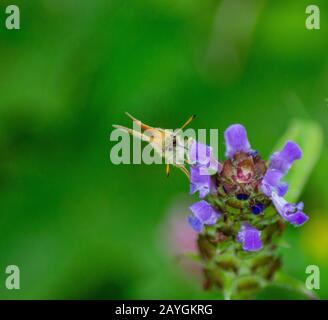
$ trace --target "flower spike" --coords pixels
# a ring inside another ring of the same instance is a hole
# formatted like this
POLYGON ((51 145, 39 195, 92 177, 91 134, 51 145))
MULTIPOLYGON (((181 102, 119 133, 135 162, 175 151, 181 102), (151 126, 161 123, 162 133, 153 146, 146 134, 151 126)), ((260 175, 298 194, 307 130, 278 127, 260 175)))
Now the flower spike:
POLYGON ((303 211, 303 203, 289 203, 284 197, 288 190, 288 184, 282 180, 294 162, 303 156, 300 147, 294 142, 288 140, 282 149, 272 154, 268 162, 261 158, 260 153, 251 149, 246 130, 241 124, 234 124, 228 127, 224 133, 227 159, 221 163, 213 156, 213 149, 209 146, 192 139, 180 141, 178 133, 186 127, 195 117, 191 116, 181 128, 171 131, 152 127, 127 114, 140 130, 131 129, 120 126, 116 127, 149 143, 166 161, 166 175, 170 174, 170 163, 184 172, 190 180, 190 194, 196 194, 201 199, 190 206, 191 213, 187 218, 190 226, 197 234, 197 247, 206 287, 215 286, 223 290, 224 296, 228 298, 252 298, 258 290, 274 282, 276 273, 281 266, 281 258, 277 249, 280 243, 279 239, 283 233, 285 221, 297 227, 307 222, 309 218, 303 211), (182 164, 174 162, 174 153, 181 149, 187 153, 182 164))

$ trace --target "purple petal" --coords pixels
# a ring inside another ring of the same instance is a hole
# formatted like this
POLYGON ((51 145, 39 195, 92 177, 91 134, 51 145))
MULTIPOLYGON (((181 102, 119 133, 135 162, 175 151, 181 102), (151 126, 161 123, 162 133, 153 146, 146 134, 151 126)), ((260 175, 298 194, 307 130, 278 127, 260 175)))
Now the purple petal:
POLYGON ((199 193, 199 198, 202 199, 204 198, 210 193, 209 188, 206 187, 208 186, 204 186, 198 189, 199 193))
POLYGON ((210 161, 207 168, 208 170, 208 174, 211 175, 212 175, 218 172, 219 174, 222 170, 222 166, 223 167, 221 163, 216 160, 215 158, 211 157, 210 161))
POLYGON ((289 186, 287 182, 282 182, 280 183, 276 186, 276 189, 279 196, 283 196, 287 193, 289 186))
POLYGON ((194 215, 201 223, 211 225, 215 224, 220 215, 218 211, 217 211, 207 202, 203 200, 202 200, 190 206, 190 209, 194 215))
POLYGON ((281 172, 277 170, 272 169, 268 169, 263 179, 265 180, 265 182, 273 186, 277 185, 282 177, 283 176, 281 172))
POLYGON ((296 226, 300 226, 304 224, 304 223, 308 221, 309 217, 301 211, 297 211, 297 212, 289 216, 288 221, 289 222, 292 224, 296 226))
POLYGON ((201 221, 192 214, 188 216, 188 221, 192 228, 197 232, 201 232, 203 228, 203 225, 201 221))
POLYGON ((241 227, 240 231, 238 232, 237 239, 238 242, 242 243, 243 249, 245 251, 257 251, 261 249, 262 247, 262 242, 260 236, 261 233, 255 228, 250 225, 251 224, 243 223, 241 227))
POLYGON ((296 226, 299 226, 305 223, 309 218, 306 214, 302 211, 304 206, 302 202, 295 205, 296 204, 291 204, 274 192, 272 194, 272 201, 279 214, 280 214, 283 219, 296 226))
POLYGON ((204 198, 207 195, 216 193, 216 187, 214 182, 211 176, 207 175, 201 175, 200 170, 201 172, 201 167, 195 166, 191 166, 190 169, 190 193, 193 194, 199 191, 199 194, 200 198, 204 198))
POLYGON ((296 205, 298 210, 302 211, 304 208, 304 203, 302 202, 300 202, 296 205))
POLYGON ((191 164, 198 165, 202 165, 207 166, 210 162, 210 161, 212 154, 212 149, 211 147, 196 141, 194 141, 191 145, 189 155, 190 160, 189 158, 191 164))
POLYGON ((285 195, 288 190, 288 184, 285 182, 281 182, 280 179, 281 179, 283 175, 280 171, 273 169, 268 169, 262 180, 261 185, 261 189, 264 194, 269 197, 271 197, 272 192, 276 192, 280 196, 281 196, 285 195))
POLYGON ((238 124, 234 124, 227 128, 224 134, 226 146, 226 156, 230 158, 233 158, 235 154, 240 152, 244 152, 246 153, 251 152, 251 149, 250 144, 247 137, 247 133, 245 129, 242 125, 238 124))
POLYGON ((213 156, 213 152, 211 147, 196 141, 193 141, 193 142, 190 147, 189 156, 189 161, 191 165, 195 165, 196 166, 201 167, 200 174, 203 175, 213 175, 222 170, 222 166, 213 156))
POLYGON ((302 152, 299 146, 295 143, 291 141, 288 141, 285 145, 281 151, 276 152, 271 156, 270 161, 270 168, 273 169, 280 171, 282 174, 286 174, 295 160, 301 159, 302 155, 302 152))

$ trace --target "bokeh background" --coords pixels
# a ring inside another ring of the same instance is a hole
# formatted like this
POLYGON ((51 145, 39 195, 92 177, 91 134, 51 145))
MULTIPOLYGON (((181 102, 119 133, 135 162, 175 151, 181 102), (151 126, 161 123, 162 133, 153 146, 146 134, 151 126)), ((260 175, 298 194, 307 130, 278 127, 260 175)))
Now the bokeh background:
MULTIPOLYGON (((166 128, 177 128, 192 114, 198 114, 192 128, 217 128, 221 131, 232 123, 242 123, 247 127, 252 146, 267 157, 275 144, 294 118, 310 119, 319 123, 327 137, 328 101, 328 1, 204 0, 200 1, 182 0, 96 0, 90 1, 62 0, 3 1, 0 6, 0 299, 34 299, 209 298, 222 297, 216 292, 204 292, 197 276, 187 273, 173 254, 178 249, 173 242, 171 218, 188 215, 188 205, 197 199, 188 195, 188 184, 183 174, 174 169, 169 179, 165 177, 163 165, 113 165, 108 157, 114 143, 109 140, 112 124, 132 125, 122 112, 128 111, 147 123, 166 128), (13 3, 19 5, 21 12, 21 29, 14 31, 5 30, 5 6, 13 3), (19 265, 21 273, 21 290, 11 291, 5 289, 5 267, 11 264, 19 265), (305 7, 310 4, 319 4, 321 12, 321 30, 305 29, 305 7)), ((325 140, 323 151, 302 195, 310 221, 299 230, 288 225, 285 239, 291 247, 282 249, 285 271, 301 280, 306 279, 305 268, 310 264, 319 265, 321 273, 321 288, 317 292, 321 298, 328 298, 328 209, 327 180, 328 147, 325 140)), ((298 294, 273 287, 262 293, 259 298, 303 298, 298 294)))

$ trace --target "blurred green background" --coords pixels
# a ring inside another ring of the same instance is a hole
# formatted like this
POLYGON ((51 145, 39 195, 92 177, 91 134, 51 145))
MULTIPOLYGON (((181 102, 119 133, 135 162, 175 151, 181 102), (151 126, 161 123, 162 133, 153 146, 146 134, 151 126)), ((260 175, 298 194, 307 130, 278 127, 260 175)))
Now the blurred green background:
MULTIPOLYGON (((130 165, 114 166, 108 157, 114 143, 109 140, 112 124, 132 125, 122 112, 127 111, 149 124, 169 128, 179 127, 191 114, 198 114, 192 128, 217 128, 222 132, 229 124, 238 122, 246 126, 252 146, 266 158, 293 118, 310 119, 322 125, 326 138, 328 110, 328 1, 316 1, 172 0, 141 1, 125 0, 57 0, 11 1, 3 0, 0 6, 0 299, 27 299, 210 298, 221 297, 217 292, 203 292, 201 284, 179 266, 165 240, 172 231, 167 222, 169 214, 188 215, 188 205, 197 198, 188 196, 188 184, 182 173, 174 169, 169 179, 165 177, 164 166, 130 165), (19 5, 21 12, 21 30, 5 30, 5 7, 13 3, 19 5), (5 267, 11 264, 19 265, 21 273, 21 290, 11 291, 5 289, 5 267), (305 29, 305 7, 310 4, 319 4, 321 12, 321 30, 305 29)), ((317 292, 321 298, 328 298, 328 212, 327 180, 328 147, 326 141, 320 159, 302 195, 310 221, 299 230, 288 225, 284 239, 290 243, 290 248, 282 249, 285 271, 301 280, 306 279, 305 268, 310 264, 319 265, 321 273, 321 288, 317 292)), ((302 298, 294 292, 268 288, 259 298, 302 298)))

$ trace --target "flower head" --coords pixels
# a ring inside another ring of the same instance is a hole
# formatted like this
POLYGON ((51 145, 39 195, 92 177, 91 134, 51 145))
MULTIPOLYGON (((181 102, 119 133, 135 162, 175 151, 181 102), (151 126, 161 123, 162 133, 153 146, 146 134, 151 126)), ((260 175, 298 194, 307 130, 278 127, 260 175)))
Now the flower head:
MULTIPOLYGON (((242 243, 244 251, 256 251, 262 249, 262 243, 260 235, 265 224, 261 223, 259 231, 246 221, 249 213, 249 221, 265 218, 265 209, 272 204, 282 218, 295 226, 300 226, 308 220, 308 216, 303 211, 303 204, 290 204, 282 197, 288 192, 288 184, 282 180, 292 165, 294 161, 301 158, 302 153, 298 145, 289 140, 280 151, 273 153, 268 165, 261 158, 258 152, 252 150, 247 137, 246 129, 239 124, 229 126, 224 134, 226 145, 226 155, 228 159, 224 161, 222 165, 217 161, 213 162, 212 148, 203 144, 194 142, 190 150, 190 158, 193 163, 190 168, 191 174, 191 180, 190 189, 191 193, 199 192, 200 199, 211 195, 219 200, 213 204, 228 218, 233 210, 240 210, 240 216, 234 214, 233 219, 235 223, 241 223, 241 229, 234 231, 237 241, 242 243), (212 163, 221 170, 212 175, 208 174, 212 163), (255 214, 259 218, 254 218, 255 214)), ((194 230, 201 232, 204 225, 216 224, 218 215, 214 208, 205 201, 200 201, 191 207, 193 214, 189 217, 189 221, 194 230)))

